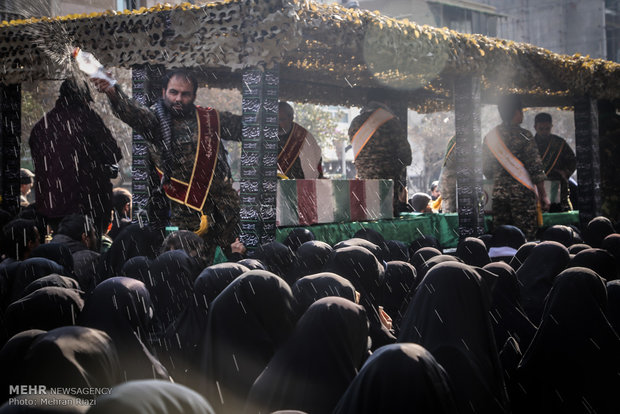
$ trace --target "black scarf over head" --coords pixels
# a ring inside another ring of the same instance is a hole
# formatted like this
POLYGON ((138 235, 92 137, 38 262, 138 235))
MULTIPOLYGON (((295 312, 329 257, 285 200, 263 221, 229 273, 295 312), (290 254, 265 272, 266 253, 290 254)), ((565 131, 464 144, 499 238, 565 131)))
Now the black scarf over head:
POLYGON ((437 361, 430 352, 419 345, 411 343, 389 344, 380 348, 368 359, 359 373, 350 385, 333 412, 335 414, 346 414, 353 413, 360 414, 403 413, 412 412, 442 414, 457 414, 452 392, 449 385, 450 381, 444 369, 437 361))
POLYGON ((288 247, 294 252, 303 244, 310 241, 314 241, 316 239, 314 233, 308 229, 302 228, 297 228, 290 231, 286 238, 284 239, 283 244, 288 247))
POLYGON ((575 237, 574 230, 570 227, 562 225, 554 225, 544 230, 541 236, 541 241, 554 241, 559 243, 563 245, 568 248, 574 244, 575 244, 575 237))
POLYGON ((599 248, 593 248, 589 249, 586 249, 576 254, 570 261, 567 267, 569 268, 574 267, 584 267, 595 271, 596 273, 607 281, 618 279, 618 276, 616 272, 617 266, 616 259, 606 250, 599 248))
POLYGON ((70 249, 66 245, 59 243, 47 243, 37 246, 31 253, 30 257, 43 257, 54 261, 63 267, 67 272, 72 273, 74 269, 74 260, 70 249))
POLYGON ((41 288, 46 287, 56 287, 70 289, 76 291, 81 291, 79 292, 83 297, 80 287, 79 283, 73 278, 56 274, 50 274, 52 275, 45 276, 34 281, 24 288, 21 295, 25 296, 41 288))
POLYGON ((344 298, 328 297, 319 300, 310 306, 299 321, 287 342, 279 349, 259 377, 255 381, 249 394, 245 414, 267 413, 280 409, 296 409, 311 413, 321 413, 330 414, 344 392, 357 373, 368 350, 368 322, 364 308, 344 298))
POLYGON ((382 288, 381 303, 385 310, 392 320, 392 327, 396 335, 398 336, 400 324, 405 312, 419 282, 415 268, 411 264, 401 261, 391 261, 387 263, 385 270, 385 279, 382 288))
POLYGON ((620 280, 616 280, 607 282, 608 305, 607 310, 607 317, 610 323, 615 330, 618 335, 620 335, 620 280))
POLYGON ((604 239, 609 235, 615 233, 614 227, 611 221, 607 217, 599 216, 594 218, 587 224, 586 228, 583 232, 583 236, 584 242, 594 248, 600 248, 604 239))
POLYGON ((465 263, 472 266, 483 267, 491 262, 487 250, 486 246, 482 240, 474 237, 468 237, 459 241, 455 255, 465 263))
POLYGON ((273 242, 261 245, 254 251, 252 258, 260 260, 267 268, 267 270, 277 275, 285 280, 290 286, 295 282, 296 278, 293 271, 296 261, 296 254, 287 246, 278 242, 273 242))
POLYGON ((513 269, 518 270, 525 261, 529 255, 532 251, 538 244, 537 242, 526 242, 522 246, 518 248, 516 254, 510 259, 509 264, 513 269))
POLYGON ((120 275, 136 279, 141 281, 147 285, 152 284, 152 276, 150 272, 150 268, 152 264, 152 260, 145 256, 135 256, 126 261, 122 267, 120 275))
POLYGON ((64 267, 52 260, 40 257, 35 258, 30 258, 20 262, 14 274, 11 291, 10 302, 12 302, 22 297, 23 289, 32 282, 42 277, 52 274, 66 275, 68 273, 64 267))
POLYGON ((334 273, 326 272, 301 277, 291 288, 293 294, 295 299, 295 308, 296 314, 299 318, 314 302, 325 297, 341 297, 349 300, 355 303, 355 288, 350 281, 334 273))
POLYGON ((399 342, 412 342, 420 344, 428 350, 445 369, 452 383, 457 406, 462 413, 499 413, 508 411, 508 401, 497 349, 489 315, 491 292, 477 270, 465 264, 456 262, 444 262, 433 267, 421 282, 402 322, 399 342))
POLYGON ((333 250, 327 243, 320 241, 309 241, 302 244, 296 251, 297 258, 296 269, 296 277, 298 278, 321 272, 326 264, 333 250))
POLYGON ((419 273, 422 267, 426 261, 433 257, 441 255, 441 251, 433 247, 424 247, 417 250, 411 257, 410 263, 415 267, 417 272, 419 273))

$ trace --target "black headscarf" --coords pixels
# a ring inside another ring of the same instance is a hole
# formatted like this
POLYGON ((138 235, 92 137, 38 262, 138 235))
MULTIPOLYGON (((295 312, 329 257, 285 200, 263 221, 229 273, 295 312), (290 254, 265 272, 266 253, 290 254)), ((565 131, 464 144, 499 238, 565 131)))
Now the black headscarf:
POLYGON ((303 244, 309 241, 312 241, 316 239, 314 233, 308 229, 302 228, 297 228, 290 231, 286 238, 284 239, 283 244, 288 247, 294 252, 303 244))
POLYGON ((298 248, 296 253, 297 257, 296 272, 296 277, 298 278, 321 272, 328 260, 333 250, 329 244, 321 241, 309 241, 304 243, 298 248))
POLYGON ((41 288, 46 287, 56 287, 70 289, 77 291, 81 291, 79 283, 74 279, 70 277, 53 274, 51 275, 45 276, 34 281, 24 288, 21 295, 25 296, 41 288))
POLYGON ((267 270, 283 278, 290 286, 295 282, 296 278, 293 271, 296 261, 295 253, 287 246, 278 242, 272 242, 259 246, 254 252, 252 258, 257 259, 266 265, 267 270))
POLYGON ((355 232, 352 238, 356 238, 363 239, 369 241, 377 246, 381 249, 381 258, 377 257, 381 261, 386 261, 388 253, 386 241, 382 234, 377 231, 370 228, 363 228, 355 232))
POLYGON ((212 302, 203 344, 201 371, 206 376, 205 394, 218 413, 238 413, 242 411, 250 388, 279 347, 288 337, 294 326, 293 298, 290 288, 285 281, 270 272, 253 269, 237 278, 212 302))
MULTIPOLYGON (((65 326, 39 335, 32 341, 23 357, 19 377, 14 384, 43 385, 50 387, 68 387, 93 388, 110 387, 122 381, 119 362, 113 341, 107 334, 99 330, 78 326, 65 326)), ((81 397, 88 398, 94 397, 94 393, 85 392, 81 397)))
POLYGON ((433 247, 424 247, 417 250, 411 257, 410 263, 415 267, 418 273, 426 261, 433 257, 438 256, 442 254, 439 250, 433 247))
POLYGON ((145 283, 150 293, 154 306, 156 331, 162 333, 182 312, 193 297, 193 286, 196 278, 200 271, 198 263, 183 250, 175 250, 162 253, 152 263, 150 269, 152 283, 145 283))
POLYGON ((248 258, 237 261, 237 263, 244 266, 250 270, 267 270, 267 268, 265 264, 261 261, 256 259, 255 259, 248 258))
POLYGON ((91 414, 215 414, 210 404, 199 394, 195 391, 182 385, 158 380, 142 380, 138 381, 130 381, 113 388, 110 393, 98 398, 95 405, 88 411, 91 414))
POLYGON ((532 343, 525 353, 519 367, 518 375, 525 392, 525 409, 535 413, 568 412, 583 412, 612 413, 618 410, 617 393, 620 388, 620 339, 605 317, 607 301, 605 286, 601 278, 592 270, 584 268, 572 268, 564 271, 556 278, 546 302, 541 324, 532 343))
POLYGON ((63 275, 67 274, 66 269, 52 260, 44 258, 29 258, 19 263, 12 281, 11 298, 10 303, 22 297, 22 292, 25 287, 35 280, 51 274, 58 274, 63 275))
POLYGON ((162 362, 170 368, 172 376, 176 381, 197 388, 196 372, 199 367, 200 357, 199 351, 208 320, 208 313, 212 302, 232 281, 245 272, 250 271, 246 267, 236 263, 223 263, 206 267, 195 280, 192 297, 181 314, 168 328, 165 333, 166 349, 162 356, 162 362))
POLYGON ((587 249, 591 249, 592 247, 586 244, 582 243, 578 243, 570 246, 568 250, 569 250, 569 254, 574 255, 575 255, 582 251, 587 249))
POLYGON ((596 273, 607 281, 614 280, 618 278, 616 271, 616 259, 606 250, 598 248, 592 248, 581 251, 572 258, 567 266, 568 268, 575 267, 584 267, 595 271, 596 273))
POLYGON ((526 315, 521 303, 519 284, 515 271, 507 264, 503 262, 487 264, 484 269, 496 274, 498 277, 492 292, 491 313, 491 320, 497 345, 499 349, 504 345, 509 337, 514 337, 521 349, 527 349, 536 331, 536 327, 529 319, 526 315))
POLYGON ((322 414, 330 414, 344 392, 357 373, 368 351, 368 322, 364 308, 344 298, 326 297, 312 304, 299 321, 287 342, 279 349, 259 377, 255 381, 249 394, 245 414, 266 413, 281 409, 297 409, 311 413, 322 414))
POLYGON ((59 243, 47 243, 37 246, 31 253, 30 257, 43 257, 52 260, 62 266, 67 272, 73 272, 74 268, 74 263, 71 251, 66 245, 59 243))
POLYGON ((368 240, 360 238, 353 238, 346 240, 342 241, 334 245, 334 250, 336 250, 348 247, 353 247, 355 246, 364 248, 371 252, 377 259, 379 263, 383 263, 383 249, 379 246, 368 240))
POLYGON ((7 331, 10 337, 19 332, 31 329, 36 329, 49 330, 63 326, 74 325, 84 305, 84 301, 81 297, 80 292, 72 289, 57 287, 43 287, 14 302, 7 308, 5 316, 6 320, 7 331))
POLYGON ((609 235, 615 233, 614 227, 611 221, 607 217, 599 216, 594 218, 587 224, 586 228, 583 232, 583 236, 584 242, 594 248, 600 248, 604 239, 609 235))
POLYGON ((461 260, 455 256, 444 254, 440 254, 442 255, 434 256, 427 260, 421 265, 419 269, 416 269, 418 273, 418 279, 421 281, 430 270, 435 266, 442 263, 449 262, 461 262, 461 260))
POLYGON ((152 260, 145 256, 135 256, 126 261, 121 270, 120 275, 136 279, 141 281, 147 285, 152 284, 152 278, 150 268, 152 264, 152 260))
POLYGON ((460 412, 491 413, 508 412, 508 401, 497 349, 489 315, 490 305, 490 290, 476 269, 465 264, 454 262, 440 263, 431 269, 421 282, 402 322, 399 342, 413 342, 424 346, 446 370, 452 382, 456 403, 460 412))
POLYGON ((429 352, 421 346, 413 343, 387 345, 379 349, 368 359, 339 402, 333 414, 360 414, 411 413, 455 414, 457 411, 452 393, 450 389, 448 376, 443 368, 429 352))
POLYGON ((529 319, 536 325, 540 323, 546 297, 552 287, 554 278, 568 265, 570 259, 568 251, 564 246, 556 242, 549 241, 547 242, 542 242, 533 248, 530 254, 525 261, 517 271, 517 275, 520 285, 522 305, 529 319))
POLYGON ((480 239, 473 237, 468 237, 459 241, 455 255, 465 263, 472 266, 483 267, 491 262, 485 244, 480 239))
POLYGON ((554 225, 542 231, 541 237, 541 241, 555 241, 563 245, 568 248, 574 244, 575 242, 574 230, 570 227, 562 225, 554 225))
POLYGON ((396 338, 381 322, 378 307, 381 303, 382 286, 384 282, 384 268, 372 253, 363 247, 354 246, 335 249, 327 265, 326 270, 337 274, 349 280, 360 294, 360 304, 365 308, 370 324, 370 336, 372 340, 372 350, 384 345, 395 342, 396 338))
POLYGON ((306 276, 298 280, 291 288, 295 301, 295 306, 296 314, 299 318, 314 302, 324 297, 335 296, 345 298, 355 303, 355 289, 352 283, 343 277, 333 273, 324 272, 306 276))
POLYGON ((607 287, 608 301, 607 316, 610 323, 615 330, 618 335, 620 335, 620 280, 608 281, 606 285, 607 287))
POLYGON ((518 270, 525 261, 532 251, 538 244, 537 242, 527 242, 520 247, 517 251, 515 255, 510 259, 509 264, 513 269, 518 270))
POLYGON ((10 388, 8 386, 18 384, 21 377, 23 369, 22 363, 27 352, 31 345, 37 338, 46 332, 42 330, 34 329, 21 332, 15 335, 8 340, 0 350, 0 365, 2 368, 2 375, 0 375, 0 403, 7 401, 11 395, 9 394, 10 388))
POLYGON ((415 268, 411 264, 400 261, 389 261, 385 269, 385 279, 382 288, 381 300, 380 302, 392 320, 392 327, 397 337, 401 321, 417 286, 419 282, 415 268))
POLYGON ((151 353, 145 344, 151 331, 151 321, 153 314, 153 307, 148 290, 142 282, 135 279, 123 277, 113 277, 99 284, 91 294, 79 319, 79 324, 104 331, 113 339, 117 347, 122 368, 126 379, 160 378, 167 379, 168 375, 165 369, 161 364, 151 353))
POLYGON ((440 244, 436 237, 430 236, 422 236, 412 241, 409 247, 409 254, 411 258, 416 252, 422 248, 427 247, 437 248, 435 249, 441 250, 440 244))
POLYGON ((616 264, 616 274, 620 277, 620 234, 615 233, 609 235, 604 239, 601 247, 606 250, 614 257, 616 264))
POLYGON ((408 246, 404 243, 400 241, 396 240, 386 240, 386 261, 400 261, 409 262, 410 258, 408 246))

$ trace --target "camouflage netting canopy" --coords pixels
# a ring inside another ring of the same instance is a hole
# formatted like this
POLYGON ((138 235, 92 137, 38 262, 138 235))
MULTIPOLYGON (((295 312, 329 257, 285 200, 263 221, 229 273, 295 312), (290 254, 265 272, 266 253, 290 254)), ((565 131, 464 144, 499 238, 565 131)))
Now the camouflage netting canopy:
POLYGON ((560 55, 532 45, 415 24, 406 20, 397 20, 373 12, 293 0, 229 0, 200 6, 187 4, 177 6, 163 5, 131 11, 98 13, 7 22, 0 23, 0 77, 5 84, 30 80, 62 78, 70 61, 70 52, 77 46, 93 53, 106 66, 127 68, 141 64, 194 67, 200 74, 204 83, 223 88, 240 88, 242 68, 279 66, 281 78, 280 92, 283 98, 320 104, 343 105, 359 105, 370 88, 391 88, 394 98, 404 101, 409 108, 422 112, 451 109, 453 85, 462 76, 480 76, 483 102, 492 103, 503 93, 520 93, 527 106, 571 106, 574 96, 587 95, 599 99, 616 99, 620 86, 620 64, 581 56, 560 55))

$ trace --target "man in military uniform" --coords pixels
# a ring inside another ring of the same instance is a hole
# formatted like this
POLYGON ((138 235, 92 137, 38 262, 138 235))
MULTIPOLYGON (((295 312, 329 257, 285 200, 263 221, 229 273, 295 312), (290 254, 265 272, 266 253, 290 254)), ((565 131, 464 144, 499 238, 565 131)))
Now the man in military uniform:
POLYGON ((278 172, 290 179, 312 179, 323 178, 321 150, 316 140, 310 132, 294 121, 294 111, 291 105, 286 102, 279 102, 279 129, 278 133, 279 143, 278 142, 279 153, 277 162, 278 166, 278 172))
POLYGON ((565 140, 557 135, 551 134, 552 126, 552 118, 550 114, 546 113, 538 113, 535 118, 534 128, 536 132, 535 139, 546 175, 549 180, 555 180, 560 182, 560 205, 552 204, 550 208, 551 212, 568 211, 573 209, 569 198, 569 189, 568 180, 574 172, 576 168, 576 159, 575 154, 565 140))
MULTIPOLYGON (((160 197, 168 217, 157 217, 182 230, 192 230, 203 237, 209 250, 207 260, 211 263, 217 245, 227 249, 239 234, 239 197, 233 187, 225 150, 220 139, 241 140, 241 117, 225 112, 218 113, 215 109, 197 107, 194 103, 198 86, 197 81, 189 71, 175 70, 166 74, 162 80, 162 98, 149 108, 143 106, 128 97, 118 86, 111 86, 107 81, 100 79, 93 80, 99 91, 105 92, 117 117, 129 125, 146 139, 149 145, 149 154, 160 180, 159 188, 163 188, 166 198, 160 197)), ((157 205, 156 197, 162 191, 153 191, 149 204, 157 205)))
POLYGON ((400 121, 385 104, 382 95, 371 93, 368 98, 368 102, 359 115, 353 119, 348 131, 354 154, 354 160, 358 179, 392 179, 394 183, 394 200, 395 214, 400 201, 405 204, 407 200, 406 169, 412 162, 411 149, 407 138, 407 134, 400 121))
POLYGON ((483 148, 483 171, 486 178, 494 180, 492 197, 493 203, 493 225, 497 226, 505 224, 514 225, 521 229, 529 240, 535 238, 538 225, 542 225, 541 221, 542 213, 537 210, 537 202, 542 210, 548 210, 550 204, 544 186, 545 175, 536 143, 531 133, 519 126, 523 120, 522 104, 518 96, 510 95, 502 98, 499 103, 498 108, 502 122, 485 136, 483 148))
POLYGON ((453 136, 448 143, 440 176, 440 180, 439 187, 441 191, 442 201, 441 205, 443 213, 453 213, 457 211, 456 206, 456 201, 457 197, 456 192, 457 179, 455 154, 456 140, 456 136, 453 136))

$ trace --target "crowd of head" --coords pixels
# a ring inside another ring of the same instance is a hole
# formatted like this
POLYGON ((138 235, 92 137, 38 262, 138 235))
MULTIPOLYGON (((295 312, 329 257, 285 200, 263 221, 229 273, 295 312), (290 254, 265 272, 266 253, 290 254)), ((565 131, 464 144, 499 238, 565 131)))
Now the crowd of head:
POLYGON ((539 242, 527 242, 519 228, 503 225, 490 234, 463 239, 447 254, 432 236, 421 237, 408 245, 366 228, 332 246, 316 239, 308 229, 294 229, 285 240, 262 245, 246 258, 207 266, 202 238, 181 230, 164 239, 158 231, 132 223, 119 231, 108 251, 97 257, 80 257, 74 243, 89 243, 89 221, 75 217, 60 223, 58 233, 66 237, 41 245, 35 222, 23 219, 12 220, 3 227, 3 259, 0 272, 0 412, 181 413, 272 413, 278 411, 313 413, 617 413, 616 391, 620 389, 620 235, 608 219, 598 216, 582 229, 557 224, 541 231, 539 242), (48 393, 32 393, 43 386, 48 393))

